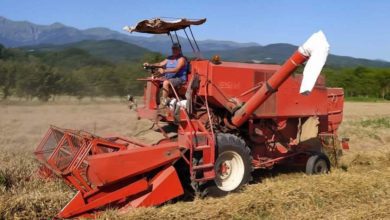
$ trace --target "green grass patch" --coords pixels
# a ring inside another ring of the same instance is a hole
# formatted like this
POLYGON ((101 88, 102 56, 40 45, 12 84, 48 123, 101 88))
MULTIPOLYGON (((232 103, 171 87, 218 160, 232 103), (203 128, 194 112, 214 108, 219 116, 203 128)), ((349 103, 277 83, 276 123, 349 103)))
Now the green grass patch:
POLYGON ((355 97, 345 97, 346 102, 347 101, 354 102, 388 102, 390 101, 389 99, 385 99, 373 97, 359 96, 355 97))
POLYGON ((360 121, 359 124, 364 127, 381 128, 390 128, 390 117, 382 117, 380 118, 368 119, 360 121))

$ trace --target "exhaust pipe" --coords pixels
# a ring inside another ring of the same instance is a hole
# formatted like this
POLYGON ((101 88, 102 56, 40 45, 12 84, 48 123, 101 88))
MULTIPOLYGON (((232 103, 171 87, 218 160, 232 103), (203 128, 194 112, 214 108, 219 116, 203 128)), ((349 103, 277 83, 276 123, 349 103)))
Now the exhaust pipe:
POLYGON ((232 118, 232 123, 237 127, 239 127, 246 122, 256 109, 264 103, 272 93, 276 92, 277 90, 290 75, 296 70, 298 66, 302 64, 307 60, 308 60, 303 73, 303 77, 300 89, 300 93, 307 96, 311 91, 326 61, 329 50, 329 44, 323 32, 320 31, 315 33, 287 60, 277 72, 272 75, 269 79, 241 108, 237 110, 232 118))

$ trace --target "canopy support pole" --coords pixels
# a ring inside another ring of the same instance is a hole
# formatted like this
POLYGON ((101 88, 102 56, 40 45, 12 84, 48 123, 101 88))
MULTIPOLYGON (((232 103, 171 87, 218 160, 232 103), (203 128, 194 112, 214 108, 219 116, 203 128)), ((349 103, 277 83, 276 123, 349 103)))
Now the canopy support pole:
POLYGON ((178 44, 181 45, 176 31, 175 32, 174 30, 177 41, 178 44))
POLYGON ((186 29, 183 29, 184 32, 187 38, 192 49, 195 54, 198 52, 196 51, 195 50, 195 49, 191 41, 191 40, 188 35, 186 31, 186 29))
POLYGON ((199 53, 200 53, 200 49, 194 36, 190 25, 189 28, 189 29, 192 37, 196 46, 199 53))
POLYGON ((172 42, 173 45, 174 41, 170 32, 167 33, 170 38, 172 42))

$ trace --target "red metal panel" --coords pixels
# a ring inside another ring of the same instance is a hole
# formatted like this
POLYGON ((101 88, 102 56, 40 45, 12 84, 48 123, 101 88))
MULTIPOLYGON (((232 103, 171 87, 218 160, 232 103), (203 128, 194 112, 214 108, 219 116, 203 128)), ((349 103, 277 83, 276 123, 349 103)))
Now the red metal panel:
POLYGON ((344 92, 342 88, 329 88, 327 89, 328 101, 327 105, 328 109, 328 131, 331 132, 335 132, 338 128, 342 121, 343 117, 343 112, 344 96, 344 92))
MULTIPOLYGON (((273 116, 276 115, 277 107, 277 103, 276 101, 277 97, 277 93, 273 93, 261 106, 260 105, 254 113, 255 117, 273 116)), ((264 87, 264 83, 273 75, 274 71, 259 71, 255 72, 255 83, 262 83, 264 87)), ((253 93, 245 97, 246 99, 242 101, 246 102, 252 95, 254 95, 255 90, 253 93)))
POLYGON ((158 107, 156 102, 159 90, 159 82, 157 81, 153 81, 149 80, 148 82, 147 80, 144 97, 144 102, 146 106, 147 104, 147 108, 151 109, 155 109, 158 107))
MULTIPOLYGON (((326 100, 327 95, 327 91, 324 85, 324 78, 321 76, 319 77, 313 90, 308 96, 304 96, 299 94, 299 89, 301 82, 302 78, 302 74, 296 74, 295 76, 291 76, 279 87, 278 91, 270 96, 254 113, 256 118, 284 117, 301 117, 315 115, 327 115, 327 103, 323 100, 326 100)), ((263 79, 269 78, 269 76, 265 77, 263 73, 263 79)))
POLYGON ((310 94, 306 96, 299 94, 299 90, 302 78, 302 75, 296 75, 295 77, 291 77, 281 86, 276 94, 277 98, 277 110, 275 116, 282 117, 302 117, 316 115, 327 115, 327 92, 326 87, 322 84, 320 79, 310 94))
MULTIPOLYGON (((210 78, 209 79, 215 86, 219 88, 226 97, 234 97, 246 91, 254 86, 254 70, 250 68, 241 68, 241 69, 233 67, 229 67, 225 65, 221 64, 222 65, 213 65, 209 74, 210 78)), ((220 93, 216 88, 212 87, 209 93, 210 96, 214 96, 215 93, 220 93)))
POLYGON ((107 154, 101 154, 87 157, 89 168, 87 174, 89 180, 93 185, 99 186, 117 181, 121 179, 126 178, 150 171, 161 166, 172 162, 181 156, 180 150, 176 142, 174 143, 162 144, 158 146, 149 147, 115 152, 107 154))
MULTIPOLYGON (((223 62, 217 65, 207 61, 191 61, 192 71, 199 74, 201 81, 200 88, 198 94, 202 96, 206 96, 205 90, 206 82, 209 82, 208 88, 209 102, 214 105, 223 107, 230 98, 236 97, 252 88, 256 85, 257 81, 256 73, 272 73, 281 67, 278 65, 252 64, 229 62, 223 62)), ((254 93, 249 93, 244 98, 245 101, 254 93)))
POLYGON ((269 79, 266 83, 266 86, 262 86, 240 109, 235 112, 232 118, 232 122, 235 126, 239 127, 249 119, 259 106, 265 102, 268 97, 284 83, 300 64, 301 64, 308 59, 297 50, 269 79))

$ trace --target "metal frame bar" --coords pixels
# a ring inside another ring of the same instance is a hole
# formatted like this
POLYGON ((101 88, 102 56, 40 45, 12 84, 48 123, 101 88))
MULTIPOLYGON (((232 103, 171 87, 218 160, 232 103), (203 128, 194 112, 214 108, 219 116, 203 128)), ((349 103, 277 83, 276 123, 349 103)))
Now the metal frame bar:
POLYGON ((186 29, 183 29, 184 32, 187 38, 192 49, 195 55, 197 52, 195 50, 193 45, 186 31, 186 29))
POLYGON ((196 40, 194 36, 190 25, 189 28, 189 29, 192 37, 196 46, 199 53, 201 52, 196 40))
POLYGON ((178 44, 181 45, 176 31, 174 31, 176 38, 178 44))
POLYGON ((167 34, 170 38, 173 45, 174 41, 170 32, 167 33, 167 34))

